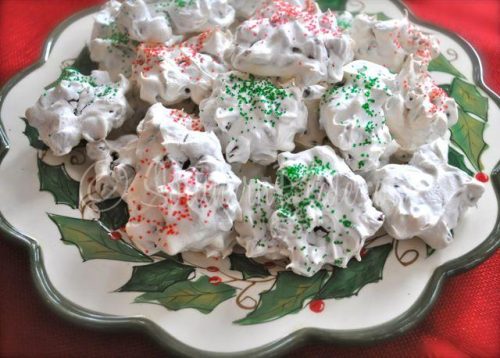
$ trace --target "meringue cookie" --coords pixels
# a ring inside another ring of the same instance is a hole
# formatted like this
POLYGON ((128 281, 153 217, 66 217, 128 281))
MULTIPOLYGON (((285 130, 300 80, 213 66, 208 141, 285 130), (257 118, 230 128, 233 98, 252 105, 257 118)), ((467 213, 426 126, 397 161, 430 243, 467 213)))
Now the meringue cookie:
POLYGON ((372 197, 374 205, 382 211, 386 216, 384 227, 389 234, 396 239, 402 240, 419 237, 434 249, 443 248, 452 242, 453 238, 451 230, 457 226, 459 220, 467 209, 475 205, 484 192, 484 185, 470 177, 464 172, 447 164, 448 143, 444 140, 440 139, 432 143, 422 146, 414 155, 408 165, 401 165, 391 164, 379 169, 373 173, 372 179, 376 189, 372 197))
POLYGON ((218 77, 211 96, 200 103, 200 116, 203 124, 207 131, 214 131, 220 140, 228 162, 232 163, 236 162, 244 163, 250 160, 258 164, 267 165, 275 161, 279 151, 290 151, 294 149, 294 135, 305 130, 307 119, 307 110, 302 101, 302 91, 297 87, 290 85, 281 86, 265 78, 257 78, 253 76, 237 72, 231 72, 218 77))
POLYGON ((90 142, 104 139, 113 128, 117 128, 121 126, 131 110, 125 97, 125 93, 128 89, 130 83, 121 75, 118 82, 111 81, 109 74, 103 71, 92 71, 91 76, 86 76, 71 68, 65 68, 56 86, 47 90, 39 99, 36 104, 26 111, 26 116, 29 124, 38 130, 40 138, 53 152, 57 157, 67 154, 83 139, 90 142))
POLYGON ((235 18, 235 9, 229 4, 228 0, 183 0, 181 1, 163 1, 167 9, 168 14, 172 22, 175 34, 187 34, 201 32, 218 28, 227 28, 232 24, 235 18))
POLYGON ((167 46, 160 44, 144 43, 139 46, 137 57, 133 65, 133 76, 140 90, 140 98, 152 104, 159 102, 169 105, 177 103, 190 98, 197 104, 203 99, 209 96, 215 79, 220 73, 227 71, 226 67, 220 60, 225 48, 229 46, 231 39, 230 34, 216 29, 199 35, 174 46, 167 46))
POLYGON ((352 257, 360 259, 359 254, 364 244, 365 239, 371 236, 382 226, 383 214, 374 208, 368 195, 366 183, 360 176, 354 174, 340 157, 329 146, 318 146, 309 150, 294 154, 290 153, 283 153, 278 156, 279 168, 275 185, 252 179, 244 189, 240 202, 242 209, 242 220, 235 222, 238 243, 247 250, 246 255, 250 257, 263 256, 275 259, 285 256, 290 258, 289 268, 299 275, 312 276, 326 264, 345 267, 352 257))
POLYGON ((392 97, 388 102, 386 109, 387 124, 393 137, 404 150, 413 151, 422 145, 427 144, 446 135, 449 128, 458 121, 458 112, 457 105, 454 99, 449 97, 444 90, 437 86, 425 69, 421 61, 415 60, 411 54, 405 62, 402 69, 397 78, 400 95, 392 97))
POLYGON ((226 60, 231 63, 234 69, 260 76, 277 76, 285 78, 296 78, 298 84, 310 85, 325 81, 329 83, 336 83, 342 79, 342 66, 352 59, 351 40, 349 36, 342 34, 336 24, 335 16, 329 11, 323 14, 313 2, 309 2, 306 8, 290 4, 282 0, 276 0, 258 12, 255 16, 241 24, 236 31, 234 45, 227 51, 226 60))
POLYGON ((89 48, 92 60, 99 63, 101 69, 109 71, 112 77, 116 79, 119 74, 129 77, 131 73, 131 65, 135 57, 136 47, 142 42, 147 41, 165 43, 178 42, 181 38, 173 35, 169 19, 157 4, 147 4, 142 0, 128 0, 121 2, 112 0, 107 2, 103 9, 96 15, 89 48))
POLYGON ((135 175, 135 168, 137 161, 136 153, 138 137, 135 135, 124 135, 115 140, 102 140, 86 144, 86 152, 88 157, 94 161, 94 167, 96 184, 95 186, 97 193, 101 196, 103 200, 117 196, 122 196, 132 182, 135 175))
POLYGON ((428 63, 439 54, 439 44, 437 39, 431 35, 425 34, 414 25, 409 22, 407 16, 401 19, 397 19, 382 21, 377 20, 375 17, 364 14, 360 14, 355 17, 352 23, 352 27, 350 33, 354 41, 354 55, 356 59, 367 60, 385 66, 393 72, 399 72, 406 57, 411 54, 423 62, 428 63))
POLYGON ((344 66, 344 84, 331 87, 324 95, 320 108, 320 123, 324 128, 331 142, 341 151, 342 155, 352 170, 361 172, 376 169, 379 165, 379 160, 391 138, 388 128, 385 123, 384 107, 387 101, 393 94, 395 83, 395 77, 385 67, 366 61, 359 60, 344 66))
POLYGON ((298 134, 295 138, 295 143, 297 144, 297 148, 301 150, 308 149, 318 145, 322 145, 326 137, 326 133, 320 125, 319 120, 319 111, 321 99, 326 90, 326 87, 321 85, 312 85, 314 86, 309 86, 304 89, 303 94, 304 102, 307 108, 308 115, 306 131, 302 134, 298 134))
MULTIPOLYGON (((251 1, 245 0, 229 0, 230 5, 234 8, 236 12, 236 16, 241 19, 247 19, 251 17, 256 13, 258 9, 260 9, 269 4, 273 2, 273 0, 255 0, 251 1)), ((309 1, 310 0, 283 0, 286 2, 293 5, 300 6, 304 8, 309 1)))
POLYGON ((241 183, 223 158, 219 141, 213 133, 194 131, 187 128, 173 116, 167 117, 173 112, 156 103, 150 109, 138 127, 139 139, 137 154, 138 158, 137 173, 133 182, 126 194, 130 215, 126 230, 132 242, 147 255, 162 251, 170 255, 187 251, 202 252, 209 256, 227 256, 231 251, 235 241, 231 233, 234 219, 239 218, 241 214, 237 198, 235 193, 241 183))

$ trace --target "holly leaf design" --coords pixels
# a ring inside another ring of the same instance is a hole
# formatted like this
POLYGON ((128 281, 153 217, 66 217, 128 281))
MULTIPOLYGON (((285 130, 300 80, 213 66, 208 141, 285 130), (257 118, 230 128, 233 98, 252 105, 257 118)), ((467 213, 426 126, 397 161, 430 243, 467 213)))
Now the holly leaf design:
POLYGON ((37 157, 38 172, 40 184, 40 191, 48 191, 53 195, 54 199, 57 204, 64 204, 69 206, 73 209, 78 208, 79 202, 79 182, 71 178, 65 169, 64 164, 53 166, 47 164, 37 157))
POLYGON ((319 0, 317 1, 322 11, 325 11, 329 9, 331 10, 338 11, 344 11, 346 10, 346 6, 347 0, 319 0))
POLYGON ((127 243, 121 240, 113 240, 109 232, 97 221, 91 220, 86 220, 52 214, 49 214, 49 218, 56 224, 62 236, 61 240, 67 244, 72 244, 77 246, 84 261, 95 259, 104 259, 137 262, 152 262, 151 258, 137 250, 127 243))
POLYGON ((336 269, 328 280, 321 288, 316 297, 318 299, 324 299, 333 298, 338 299, 357 295, 362 288, 367 284, 376 282, 382 279, 382 273, 387 258, 392 249, 392 243, 369 249, 362 261, 351 260, 346 268, 342 269, 336 269))
POLYGON ((73 63, 70 67, 77 69, 79 72, 85 75, 90 75, 92 71, 98 69, 98 64, 92 61, 90 57, 90 53, 89 49, 86 45, 80 53, 73 63))
POLYGON ((451 91, 451 85, 449 84, 441 84, 437 86, 439 87, 445 91, 447 95, 448 94, 449 95, 451 91))
POLYGON ((450 74, 456 77, 462 77, 463 79, 463 76, 451 63, 441 52, 437 57, 430 62, 428 68, 429 71, 437 72, 441 72, 450 74))
POLYGON ((235 296, 236 289, 224 283, 212 284, 207 276, 203 276, 195 281, 184 281, 178 282, 169 286, 162 292, 151 292, 143 294, 135 299, 135 303, 155 303, 161 305, 170 310, 175 311, 186 308, 193 308, 205 314, 209 313, 222 302, 230 298, 235 296))
POLYGON ((290 271, 283 271, 278 273, 276 281, 271 289, 260 294, 260 300, 256 309, 243 318, 234 322, 243 325, 247 325, 268 322, 289 314, 295 313, 301 310, 305 301, 317 294, 328 274, 325 270, 321 270, 312 277, 306 277, 298 275, 290 271))
POLYGON ((134 266, 133 269, 132 275, 129 281, 118 290, 120 291, 157 292, 161 292, 171 285, 179 281, 185 281, 195 269, 193 267, 182 264, 172 259, 166 259, 152 264, 140 266, 134 266))
POLYGON ((25 129, 23 133, 24 134, 25 134, 29 141, 31 147, 32 147, 39 150, 44 150, 48 149, 48 146, 43 143, 39 138, 39 134, 38 130, 34 127, 30 126, 26 118, 22 117, 21 118, 25 124, 25 129))
POLYGON ((386 15, 382 12, 377 12, 379 13, 369 14, 372 16, 376 17, 377 20, 382 21, 391 20, 391 18, 386 15))
POLYGON ((480 160, 480 156, 487 146, 483 139, 483 135, 485 127, 485 123, 470 116, 459 107, 458 110, 458 121, 455 125, 451 127, 451 141, 457 145, 463 152, 477 171, 482 171, 482 164, 480 160))
POLYGON ((231 267, 230 265, 230 269, 242 272, 243 279, 258 277, 266 277, 271 276, 269 272, 265 267, 265 266, 247 257, 243 254, 238 254, 234 253, 229 256, 231 267))
POLYGON ((474 114, 487 122, 488 106, 488 99, 480 94, 476 87, 472 84, 468 83, 463 80, 455 77, 451 85, 450 94, 455 100, 462 108, 466 112, 474 114))
POLYGON ((113 199, 108 199, 96 204, 100 210, 100 214, 99 221, 110 230, 115 230, 124 226, 128 222, 129 216, 128 207, 122 198, 111 198, 113 199))
POLYGON ((459 169, 460 169, 466 173, 470 176, 472 176, 475 174, 466 166, 465 161, 465 157, 460 153, 453 148, 449 146, 448 157, 448 164, 449 164, 459 169))

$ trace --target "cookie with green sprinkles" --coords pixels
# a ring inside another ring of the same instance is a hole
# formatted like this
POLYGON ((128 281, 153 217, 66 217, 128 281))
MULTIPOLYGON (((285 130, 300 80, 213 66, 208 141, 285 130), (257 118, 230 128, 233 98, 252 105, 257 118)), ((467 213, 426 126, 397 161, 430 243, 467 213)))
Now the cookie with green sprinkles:
POLYGON ((352 257, 360 258, 359 254, 366 239, 373 235, 382 226, 384 215, 374 208, 368 194, 367 185, 363 178, 354 174, 340 157, 329 146, 318 146, 309 150, 297 153, 283 153, 278 156, 279 166, 275 185, 254 179, 245 186, 240 201, 243 219, 235 224, 239 242, 246 250, 246 255, 250 257, 266 257, 273 259, 286 257, 291 260, 287 267, 300 275, 311 276, 325 265, 345 267, 352 257))
POLYGON ((164 13, 162 8, 153 3, 149 3, 142 0, 137 0, 120 2, 113 0, 107 2, 100 12, 96 15, 89 48, 92 60, 99 63, 101 69, 109 71, 114 79, 120 74, 129 77, 131 73, 131 65, 136 55, 136 47, 142 42, 173 43, 177 42, 182 38, 173 34, 169 18, 164 13))
POLYGON ((119 128, 130 115, 132 111, 124 94, 129 90, 129 81, 121 75, 116 82, 112 81, 108 73, 104 71, 94 71, 88 76, 82 74, 75 69, 69 67, 64 70, 54 86, 44 92, 34 106, 27 109, 26 117, 30 125, 38 130, 40 138, 52 151, 57 157, 67 154, 83 139, 89 142, 104 140, 112 129, 119 128))
POLYGON ((294 140, 295 134, 305 131, 307 120, 307 109, 302 100, 302 91, 292 84, 280 85, 274 80, 233 71, 218 77, 214 84, 214 88, 210 97, 200 103, 200 117, 207 131, 214 131, 220 140, 227 160, 231 163, 244 163, 250 160, 258 164, 267 165, 275 161, 279 151, 291 151, 295 148, 294 140))
POLYGON ((320 123, 325 130, 329 139, 340 151, 350 168, 356 172, 366 172, 377 168, 380 164, 380 159, 391 140, 389 129, 386 124, 386 105, 395 92, 395 75, 391 74, 385 67, 366 61, 357 60, 344 67, 344 83, 330 87, 323 96, 320 107, 320 123))

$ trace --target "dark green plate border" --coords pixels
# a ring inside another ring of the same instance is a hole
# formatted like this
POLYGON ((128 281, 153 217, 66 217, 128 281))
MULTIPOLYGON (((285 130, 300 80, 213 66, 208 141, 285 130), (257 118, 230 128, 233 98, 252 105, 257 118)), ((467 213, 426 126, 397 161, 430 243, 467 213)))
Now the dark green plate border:
MULTIPOLYGON (((74 322, 96 328, 124 328, 146 330, 163 346, 173 353, 188 356, 211 356, 224 357, 249 356, 258 357, 284 354, 292 349, 310 343, 317 342, 347 344, 370 344, 399 335, 416 325, 430 310, 439 294, 446 277, 470 269, 486 259, 500 246, 500 216, 498 217, 494 228, 486 240, 472 251, 437 268, 417 301, 405 312, 387 323, 366 329, 350 330, 332 330, 309 328, 303 328, 281 339, 258 348, 230 354, 202 351, 191 347, 177 340, 148 319, 137 317, 118 317, 91 311, 76 305, 63 297, 50 282, 44 267, 41 249, 35 240, 23 234, 10 225, 0 212, 0 233, 17 242, 21 241, 30 249, 31 269, 35 284, 45 301, 58 313, 74 322)), ((7 92, 23 78, 46 62, 55 42, 64 29, 77 20, 96 11, 99 7, 93 7, 76 14, 64 21, 53 31, 44 45, 40 59, 33 65, 14 76, 0 91, 0 110, 7 92)), ((454 33, 442 29, 434 25, 420 21, 408 10, 411 21, 444 33, 458 42, 470 56, 473 64, 473 79, 477 86, 490 95, 495 103, 500 107, 500 97, 484 84, 482 67, 478 54, 468 42, 454 33)), ((8 151, 9 143, 1 119, 0 120, 0 164, 8 151)), ((500 162, 491 173, 491 180, 495 190, 498 202, 500 202, 500 162)), ((396 0, 391 0, 401 10, 407 10, 403 4, 396 0)))

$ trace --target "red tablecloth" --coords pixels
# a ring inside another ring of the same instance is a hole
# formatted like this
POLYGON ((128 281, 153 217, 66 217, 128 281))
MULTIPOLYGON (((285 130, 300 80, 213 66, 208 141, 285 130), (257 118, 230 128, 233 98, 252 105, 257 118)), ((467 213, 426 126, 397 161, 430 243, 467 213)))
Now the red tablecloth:
MULTIPOLYGON (((370 347, 341 347, 325 345, 314 345, 302 348, 294 352, 294 356, 397 356, 421 356, 446 357, 478 356, 491 357, 500 357, 500 252, 475 269, 448 280, 435 307, 427 318, 414 329, 399 338, 370 347)), ((165 352, 154 342, 143 333, 122 332, 118 333, 83 328, 59 318, 44 303, 34 288, 30 272, 27 252, 17 245, 0 237, 0 356, 165 356, 165 352)), ((63 19, 81 9, 102 2, 99 0, 0 0, 0 86, 19 70, 29 65, 38 58, 43 42, 51 30, 63 19)), ((500 91, 500 65, 498 59, 500 55, 500 2, 496 0, 407 0, 409 7, 421 18, 457 32, 471 42, 482 56, 487 84, 496 91, 500 91)))

